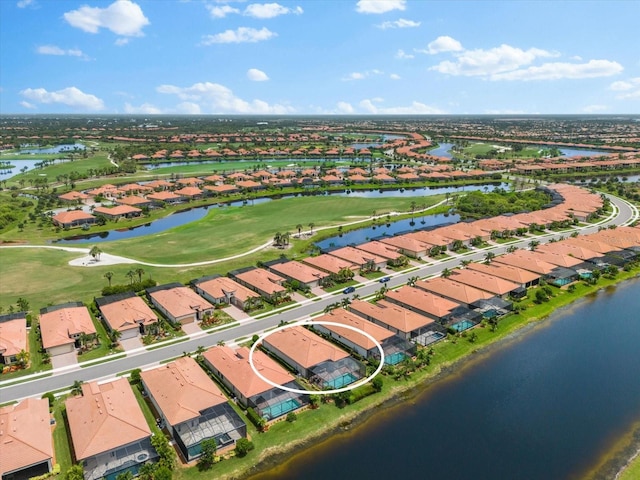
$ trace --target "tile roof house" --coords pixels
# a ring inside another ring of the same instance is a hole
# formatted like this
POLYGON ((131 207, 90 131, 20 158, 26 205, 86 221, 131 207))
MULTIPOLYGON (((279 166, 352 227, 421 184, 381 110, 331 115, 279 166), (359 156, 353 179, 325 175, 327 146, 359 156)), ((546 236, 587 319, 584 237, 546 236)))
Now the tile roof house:
POLYGON ((146 289, 147 295, 153 305, 169 320, 174 323, 186 324, 196 322, 202 320, 205 315, 212 314, 214 309, 213 305, 189 288, 179 283, 174 283, 146 289))
POLYGON ((217 305, 224 303, 234 305, 243 310, 247 310, 255 306, 261 305, 261 296, 257 293, 230 278, 216 275, 196 279, 191 282, 196 292, 210 302, 217 305))
POLYGON ((147 199, 151 200, 155 205, 161 206, 165 204, 174 204, 182 201, 183 197, 172 192, 168 191, 160 191, 155 193, 147 195, 147 199))
POLYGON ((120 205, 113 207, 96 207, 93 212, 97 215, 102 215, 112 220, 116 220, 123 217, 126 218, 131 218, 140 216, 142 214, 142 210, 139 208, 127 205, 120 205))
POLYGON ((72 210, 70 211, 60 212, 52 217, 53 224, 63 228, 69 228, 78 227, 87 224, 91 224, 95 223, 95 217, 92 215, 81 210, 72 210))
POLYGON ((543 260, 532 251, 519 250, 514 252, 498 256, 493 259, 492 263, 509 265, 528 270, 541 275, 547 275, 557 266, 543 260))
POLYGON ((301 326, 296 326, 273 332, 263 340, 263 347, 281 359, 301 375, 323 388, 340 388, 356 381, 364 376, 364 366, 350 357, 348 353, 307 329, 301 326))
POLYGON ((129 471, 135 475, 142 464, 155 460, 158 456, 151 444, 151 431, 129 383, 124 377, 111 382, 100 384, 92 382, 82 384, 82 395, 69 398, 65 401, 69 431, 72 442, 74 459, 83 465, 85 480, 114 479, 118 475, 129 471))
POLYGON ((508 297, 511 292, 515 292, 521 286, 516 283, 500 278, 496 276, 472 270, 463 270, 455 269, 449 278, 455 281, 466 284, 471 286, 491 293, 504 299, 508 297))
MULTIPOLYGON (((207 350, 203 355, 204 361, 207 366, 233 394, 245 408, 253 408, 259 416, 268 421, 275 419, 308 404, 308 396, 285 391, 266 382, 255 373, 249 362, 249 349, 245 347, 236 349, 226 346, 216 346, 207 350)), ((295 381, 295 377, 277 362, 262 351, 257 349, 253 353, 253 365, 262 375, 271 381, 286 387, 300 390, 304 389, 295 381)))
POLYGON ((80 345, 83 335, 87 335, 93 337, 97 335, 96 329, 93 323, 88 309, 81 302, 74 302, 40 309, 40 326, 43 348, 52 356, 73 352, 80 345))
POLYGON ((420 337, 443 330, 433 319, 401 307, 397 305, 384 300, 380 300, 375 304, 359 300, 353 300, 349 306, 349 310, 371 322, 375 323, 382 326, 406 340, 414 341, 420 344, 420 337))
POLYGON ((127 292, 98 298, 94 299, 105 323, 111 331, 117 331, 121 333, 120 340, 125 339, 132 338, 149 333, 158 322, 158 317, 141 297, 137 296, 134 292, 127 292))
POLYGON ((295 261, 286 261, 286 262, 270 264, 268 268, 274 272, 289 280, 294 280, 310 288, 321 286, 323 283, 330 275, 329 273, 317 269, 301 262, 295 261))
POLYGON ((302 262, 318 269, 334 275, 338 275, 342 269, 346 268, 357 272, 359 266, 349 261, 333 256, 326 254, 322 254, 314 257, 308 257, 301 260, 302 262))
POLYGON ((380 242, 395 248, 405 256, 413 258, 421 258, 427 256, 434 245, 421 241, 406 235, 399 235, 393 237, 380 239, 380 242))
POLYGON ((385 293, 385 299, 389 302, 400 306, 406 309, 432 319, 441 323, 445 323, 451 316, 453 310, 457 308, 460 304, 424 290, 406 285, 397 290, 390 290, 385 293))
POLYGON ((253 268, 242 272, 233 273, 234 279, 239 283, 255 291, 268 300, 275 300, 278 295, 283 296, 286 292, 286 288, 281 285, 287 280, 280 276, 263 268, 253 268))
POLYGON ((141 372, 142 383, 149 397, 177 444, 183 456, 190 461, 200 456, 202 440, 215 439, 218 449, 234 445, 237 440, 246 436, 246 425, 229 404, 227 398, 192 357, 182 357, 158 368, 141 372))
POLYGON ((484 273, 517 283, 523 288, 527 288, 538 284, 542 276, 542 275, 523 269, 509 265, 497 263, 488 264, 472 262, 466 268, 484 273))
POLYGON ((393 266, 402 264, 407 258, 396 248, 390 245, 377 241, 372 241, 357 245, 357 249, 386 259, 388 264, 393 266))
POLYGON ((347 310, 341 308, 337 308, 326 314, 314 318, 314 322, 329 322, 341 324, 358 329, 357 331, 334 325, 324 325, 320 323, 314 323, 313 329, 333 339, 359 355, 363 358, 380 360, 380 354, 379 349, 375 342, 358 331, 367 332, 381 345, 384 355, 384 363, 388 365, 394 365, 411 356, 415 353, 415 346, 402 339, 387 329, 347 310))
POLYGON ((16 355, 23 351, 28 351, 29 349, 27 338, 26 315, 24 312, 2 315, 0 317, 0 364, 7 365, 17 362, 16 355))
POLYGON ((381 257, 350 246, 339 248, 328 252, 329 255, 354 263, 359 266, 360 269, 366 271, 373 271, 385 267, 387 262, 386 258, 381 257))
POLYGON ((53 459, 53 443, 48 399, 43 399, 28 398, 17 404, 0 407, 0 478, 5 479, 26 479, 51 472, 53 459))
POLYGON ((492 298, 494 295, 490 293, 453 280, 450 278, 436 277, 426 280, 420 280, 415 283, 415 287, 435 294, 458 303, 467 307, 479 300, 492 298))

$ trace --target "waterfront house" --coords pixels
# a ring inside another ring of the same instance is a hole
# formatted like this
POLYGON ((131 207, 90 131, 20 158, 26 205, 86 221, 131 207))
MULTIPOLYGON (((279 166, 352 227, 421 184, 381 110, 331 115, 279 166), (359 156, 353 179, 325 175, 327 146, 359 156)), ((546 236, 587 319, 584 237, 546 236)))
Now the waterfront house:
POLYGON ((120 378, 111 382, 100 384, 94 381, 82 384, 82 394, 68 398, 65 402, 68 426, 73 448, 73 459, 83 466, 85 480, 96 480, 100 479, 115 480, 117 476, 128 471, 135 475, 143 464, 155 461, 158 456, 151 443, 151 431, 142 411, 126 378, 120 378))
POLYGON ((509 265, 497 263, 493 263, 488 264, 472 262, 466 268, 504 279, 518 284, 521 288, 525 289, 538 284, 542 276, 530 271, 509 265))
POLYGON ((415 287, 429 292, 468 307, 474 302, 483 299, 491 299, 494 295, 490 293, 462 283, 456 282, 450 278, 438 277, 425 280, 420 280, 415 283, 415 287))
POLYGON ((349 310, 369 321, 377 324, 389 330, 404 339, 422 345, 426 345, 443 337, 443 328, 439 325, 433 319, 401 307, 388 301, 382 300, 375 303, 370 303, 357 299, 352 301, 349 306, 349 310))
POLYGON ((346 260, 327 254, 323 254, 318 256, 308 257, 301 260, 304 263, 333 275, 334 277, 339 275, 343 269, 348 269, 355 272, 359 269, 358 265, 346 260))
MULTIPOLYGON (((258 415, 267 421, 271 421, 308 404, 308 396, 303 394, 290 392, 271 385, 256 375, 249 362, 249 349, 245 347, 236 349, 226 346, 216 346, 209 349, 202 355, 206 365, 235 397, 244 408, 253 408, 258 415)), ((253 362, 254 368, 271 381, 285 387, 300 390, 304 390, 296 381, 294 376, 278 363, 261 350, 255 349, 253 355, 253 362)))
POLYGON ((131 218, 140 216, 142 213, 142 209, 127 205, 119 205, 112 207, 96 207, 94 210, 94 214, 103 216, 110 220, 117 220, 120 218, 131 218))
POLYGON ((347 246, 327 252, 329 255, 357 264, 361 271, 374 271, 386 266, 387 260, 384 258, 358 249, 350 246, 347 246))
POLYGON ((158 317, 142 298, 138 296, 133 292, 125 292, 118 294, 97 298, 96 297, 95 302, 101 314, 102 319, 110 331, 117 331, 121 333, 120 340, 137 337, 139 335, 145 335, 151 332, 158 321, 158 317))
POLYGON ((0 316, 0 364, 5 365, 14 364, 17 360, 17 355, 22 351, 28 352, 28 350, 26 312, 19 312, 0 316))
POLYGON ((144 371, 140 375, 144 389, 186 461, 190 461, 201 456, 201 445, 204 440, 214 439, 219 449, 233 446, 237 440, 246 436, 246 425, 228 402, 227 398, 192 357, 183 357, 157 368, 144 371))
POLYGON ((427 256, 434 245, 430 244, 407 235, 400 235, 388 238, 381 238, 380 242, 396 249, 405 256, 418 259, 427 256))
POLYGON ((81 210, 72 210, 58 213, 52 217, 53 224, 62 228, 72 228, 95 223, 95 217, 92 215, 81 210))
POLYGON ((325 325, 318 323, 313 324, 313 329, 333 339, 361 357, 367 359, 375 359, 380 360, 380 353, 377 344, 359 331, 365 332, 372 336, 382 348, 384 355, 384 362, 388 365, 394 365, 415 354, 416 347, 382 326, 366 320, 360 316, 339 307, 324 315, 314 318, 314 322, 333 322, 356 328, 358 331, 334 325, 325 325))
POLYGON ((43 347, 51 357, 72 352, 77 348, 81 347, 84 342, 94 341, 97 336, 97 332, 87 308, 81 302, 71 302, 41 309, 39 323, 43 347))
POLYGON ((273 302, 282 297, 286 294, 286 289, 282 284, 287 280, 280 276, 263 268, 250 268, 230 273, 237 282, 255 291, 268 301, 273 302))
POLYGON ((3 480, 25 480, 50 473, 52 469, 53 457, 53 442, 51 424, 51 415, 49 411, 49 401, 45 399, 27 398, 18 403, 0 407, 0 475, 3 480))
POLYGON ((505 299, 510 295, 520 295, 520 285, 511 281, 492 275, 472 270, 463 270, 455 269, 449 278, 458 282, 463 283, 488 292, 505 299))
POLYGON ((174 323, 185 324, 201 321, 205 316, 213 313, 214 306, 206 300, 184 285, 177 283, 173 283, 150 288, 145 291, 152 305, 159 310, 167 319, 174 323))
POLYGON ((371 241, 356 246, 357 249, 386 259, 387 263, 391 266, 396 266, 401 265, 407 261, 406 257, 397 248, 379 241, 371 241))
POLYGON ((524 250, 517 250, 517 251, 495 257, 491 262, 495 264, 506 264, 533 272, 542 276, 549 274, 557 266, 543 260, 532 251, 524 250))
POLYGON ((344 387, 364 377, 365 373, 364 365, 350 357, 348 353, 307 329, 301 326, 296 326, 273 332, 263 340, 263 347, 289 365, 293 370, 321 388, 335 389, 344 387))
POLYGON ((431 319, 443 324, 449 319, 453 310, 459 306, 459 304, 424 290, 409 286, 404 286, 396 290, 390 290, 385 293, 385 299, 392 303, 431 319))
POLYGON ((243 310, 247 310, 261 303, 261 296, 257 293, 230 278, 217 275, 202 277, 191 282, 196 292, 214 305, 227 304, 233 305, 243 310))

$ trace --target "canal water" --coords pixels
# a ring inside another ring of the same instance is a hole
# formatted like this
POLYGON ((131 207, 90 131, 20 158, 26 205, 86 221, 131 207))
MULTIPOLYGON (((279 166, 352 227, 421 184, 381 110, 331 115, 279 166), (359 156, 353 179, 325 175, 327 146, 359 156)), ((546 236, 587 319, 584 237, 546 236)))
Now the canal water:
POLYGON ((559 480, 581 478, 640 417, 640 279, 636 278, 613 288, 604 290, 554 314, 539 327, 495 348, 487 355, 481 354, 456 373, 438 381, 421 394, 394 407, 377 411, 365 424, 351 432, 336 435, 319 445, 307 449, 275 469, 250 478, 254 480, 386 479, 533 480, 559 480))

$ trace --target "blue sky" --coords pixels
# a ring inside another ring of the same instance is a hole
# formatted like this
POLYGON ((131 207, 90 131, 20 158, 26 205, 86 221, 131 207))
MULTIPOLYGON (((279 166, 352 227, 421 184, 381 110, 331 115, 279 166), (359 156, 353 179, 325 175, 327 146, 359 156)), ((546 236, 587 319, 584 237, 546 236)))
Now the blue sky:
POLYGON ((196 0, 0 0, 0 113, 211 114, 581 114, 640 113, 640 1, 542 1, 312 0, 275 2, 196 0))

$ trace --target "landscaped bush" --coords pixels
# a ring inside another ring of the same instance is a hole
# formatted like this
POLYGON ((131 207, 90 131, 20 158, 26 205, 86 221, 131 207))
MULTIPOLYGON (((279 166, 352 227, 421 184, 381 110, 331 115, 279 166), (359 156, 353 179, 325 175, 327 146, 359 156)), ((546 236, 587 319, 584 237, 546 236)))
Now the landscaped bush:
POLYGON ((129 284, 122 284, 104 287, 101 292, 103 296, 105 296, 132 291, 135 292, 139 292, 144 290, 147 288, 153 287, 157 285, 156 281, 152 279, 146 279, 141 282, 136 282, 129 284))
POLYGON ((257 413, 253 408, 249 407, 247 410, 247 416, 252 423, 261 431, 263 431, 266 425, 266 422, 264 418, 260 417, 257 413))

